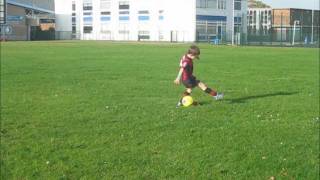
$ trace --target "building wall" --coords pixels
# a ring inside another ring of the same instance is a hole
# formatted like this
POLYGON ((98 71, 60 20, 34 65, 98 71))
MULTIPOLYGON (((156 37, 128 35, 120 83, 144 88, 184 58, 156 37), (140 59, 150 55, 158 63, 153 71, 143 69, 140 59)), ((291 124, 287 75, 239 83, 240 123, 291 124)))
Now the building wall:
POLYGON ((28 40, 28 26, 26 25, 25 10, 24 8, 18 6, 14 6, 9 4, 7 6, 7 25, 8 25, 13 28, 11 34, 7 35, 6 34, 6 39, 9 40, 28 40))
POLYGON ((272 23, 272 9, 270 8, 249 8, 248 11, 248 31, 250 31, 250 34, 254 34, 258 35, 263 34, 267 34, 271 27, 272 23), (261 29, 261 33, 260 31, 261 29))
MULTIPOLYGON (((54 28, 54 0, 7 0, 6 3, 7 9, 6 24, 0 26, 1 30, 1 39, 12 40, 30 40, 37 36, 38 31, 42 32, 42 31, 50 28, 54 28), (39 21, 44 20, 45 23, 41 25, 39 21), (10 32, 8 32, 7 29, 13 30, 10 32)), ((51 36, 50 39, 54 39, 51 36)))
POLYGON ((50 11, 51 13, 54 12, 54 0, 7 0, 7 3, 20 6, 29 8, 33 8, 38 9, 44 11, 50 11))
POLYGON ((312 21, 314 26, 318 26, 319 24, 319 10, 315 10, 297 9, 273 9, 273 25, 281 25, 281 15, 282 17, 282 23, 283 25, 292 26, 294 25, 294 21, 299 21, 301 26, 312 26, 312 21))
MULTIPOLYGON (((80 34, 80 39, 87 40, 113 40, 136 41, 140 40, 159 41, 167 41, 190 42, 196 41, 196 31, 197 15, 210 16, 221 16, 225 17, 226 29, 230 33, 232 28, 232 0, 226 0, 226 9, 222 10, 203 8, 196 8, 197 0, 140 0, 132 1, 128 0, 129 6, 129 15, 119 14, 127 10, 119 10, 119 4, 120 0, 110 0, 108 6, 103 7, 102 0, 92 0, 92 10, 83 10, 83 4, 91 1, 85 0, 55 0, 56 18, 56 30, 67 36, 65 38, 72 36, 66 32, 75 31, 72 33, 80 34), (84 29, 92 27, 92 33, 85 33, 84 29), (76 7, 76 11, 72 11, 72 2, 74 1, 76 7), (119 20, 125 16, 130 20, 119 20), (101 12, 108 12, 108 15, 101 15, 101 12), (148 14, 138 14, 142 11, 148 14), (144 15, 144 20, 138 19, 144 15), (148 35, 149 39, 144 39, 140 37, 147 37, 148 35), (100 19, 105 17, 106 21, 100 19)), ((235 12, 235 16, 242 19, 242 32, 246 32, 246 19, 247 0, 242 0, 241 6, 241 10, 235 12)), ((231 34, 229 34, 227 39, 231 41, 231 34)))
MULTIPOLYGON (((220 1, 221 2, 225 1, 226 7, 226 8, 221 9, 218 7, 210 8, 202 8, 198 6, 196 14, 202 16, 202 15, 206 16, 210 16, 214 19, 216 18, 214 17, 222 18, 219 21, 223 23, 226 23, 226 32, 224 32, 226 37, 226 41, 231 41, 232 37, 232 27, 233 27, 232 23, 234 23, 236 28, 239 27, 237 28, 239 29, 234 31, 239 33, 246 34, 247 32, 247 0, 242 0, 237 2, 241 2, 241 6, 240 10, 238 10, 234 9, 233 4, 233 0, 222 0, 224 1, 220 1), (234 15, 234 21, 232 18, 234 15), (238 21, 240 20, 241 22, 238 21)), ((203 1, 214 2, 216 1, 200 0, 196 0, 199 1, 203 1)), ((219 6, 219 0, 217 0, 218 6, 219 6)))
POLYGON ((291 19, 290 18, 290 9, 273 9, 272 16, 273 16, 272 19, 273 19, 272 22, 273 26, 290 26, 291 19))
POLYGON ((273 9, 273 18, 272 26, 277 35, 276 40, 287 40, 292 41, 294 35, 294 40, 306 41, 306 42, 310 41, 313 42, 319 39, 319 10, 314 11, 310 10, 302 9, 273 9))
MULTIPOLYGON (((56 38, 59 39, 63 40, 66 39, 66 40, 71 39, 72 33, 71 35, 72 29, 72 16, 71 18, 72 12, 72 1, 70 0, 56 0, 55 3, 55 8, 56 28, 55 26, 56 34, 56 38)), ((80 10, 80 2, 79 4, 76 8, 80 10)), ((79 19, 78 21, 78 26, 79 24, 79 19)))
POLYGON ((320 25, 320 10, 315 10, 317 11, 313 11, 313 25, 319 27, 320 25))
POLYGON ((83 10, 83 3, 86 1, 80 0, 74 1, 76 5, 76 10, 72 11, 72 0, 63 1, 61 0, 56 0, 56 15, 57 31, 72 31, 72 26, 74 26, 79 34, 81 39, 86 40, 112 40, 135 41, 141 40, 158 41, 171 41, 173 36, 176 41, 195 41, 195 0, 190 0, 186 1, 182 0, 177 0, 173 1, 169 0, 151 0, 129 1, 129 9, 127 10, 119 10, 119 0, 111 0, 107 9, 101 6, 100 0, 92 0, 92 10, 83 10), (92 27, 92 33, 87 33, 83 32, 85 27, 92 27), (110 12, 110 15, 101 15, 101 12, 110 12), (75 25, 72 25, 72 17, 76 19, 75 25), (120 14, 120 11, 124 12, 128 10, 129 14, 120 14), (138 37, 145 37, 149 35, 149 39, 141 39, 138 37), (176 8, 182 4, 184 4, 183 8, 176 8), (102 18, 107 18, 107 21, 102 21, 102 18), (143 10, 145 14, 138 13, 143 10), (73 12, 77 16, 72 16, 73 12), (84 15, 84 13, 89 14, 93 15, 84 15), (128 18, 128 20, 124 20, 123 18, 128 18))

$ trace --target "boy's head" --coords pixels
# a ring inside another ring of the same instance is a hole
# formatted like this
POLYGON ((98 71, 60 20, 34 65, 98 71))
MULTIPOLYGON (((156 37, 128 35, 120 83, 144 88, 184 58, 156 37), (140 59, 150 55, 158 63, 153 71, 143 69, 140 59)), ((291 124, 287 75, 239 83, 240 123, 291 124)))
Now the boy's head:
POLYGON ((198 47, 195 45, 191 45, 187 53, 192 59, 199 59, 200 53, 200 51, 199 47, 198 47))

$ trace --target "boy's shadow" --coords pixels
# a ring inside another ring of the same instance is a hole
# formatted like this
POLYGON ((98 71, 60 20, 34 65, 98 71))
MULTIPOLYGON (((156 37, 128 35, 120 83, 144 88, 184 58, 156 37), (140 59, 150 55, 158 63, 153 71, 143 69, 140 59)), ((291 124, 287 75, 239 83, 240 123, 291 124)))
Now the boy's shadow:
POLYGON ((259 95, 249 96, 239 98, 231 99, 227 99, 228 102, 232 104, 237 103, 244 103, 249 100, 263 98, 277 96, 287 96, 291 95, 298 94, 298 92, 275 92, 277 93, 272 93, 259 95))
MULTIPOLYGON (((279 96, 287 96, 291 95, 298 94, 298 92, 275 92, 277 93, 272 93, 259 95, 249 96, 239 98, 231 99, 224 99, 220 101, 226 101, 230 103, 230 104, 239 103, 246 103, 246 101, 254 99, 264 98, 268 97, 279 96)), ((203 101, 198 103, 201 105, 205 105, 210 104, 213 102, 211 101, 203 101)))

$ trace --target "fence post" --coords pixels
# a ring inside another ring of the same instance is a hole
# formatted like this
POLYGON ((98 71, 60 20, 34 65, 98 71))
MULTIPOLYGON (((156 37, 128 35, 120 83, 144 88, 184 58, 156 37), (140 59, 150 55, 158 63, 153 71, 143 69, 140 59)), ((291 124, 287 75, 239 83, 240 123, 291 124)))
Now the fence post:
POLYGON ((282 46, 283 45, 282 42, 282 34, 283 34, 282 30, 283 22, 283 14, 281 11, 281 14, 280 25, 281 23, 280 28, 280 45, 282 46))
POLYGON ((314 24, 313 26, 314 20, 314 11, 312 8, 312 18, 311 31, 311 44, 313 44, 313 35, 314 33, 313 28, 314 24))

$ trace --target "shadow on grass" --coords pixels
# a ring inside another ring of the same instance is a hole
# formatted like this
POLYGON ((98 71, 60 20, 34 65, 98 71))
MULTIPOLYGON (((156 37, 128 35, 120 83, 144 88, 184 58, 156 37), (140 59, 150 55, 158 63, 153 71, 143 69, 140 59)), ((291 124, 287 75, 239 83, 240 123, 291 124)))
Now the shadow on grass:
POLYGON ((198 102, 200 106, 205 105, 211 104, 212 103, 212 99, 211 101, 202 101, 198 102))
POLYGON ((249 100, 262 98, 278 96, 288 96, 296 94, 298 94, 298 92, 277 92, 275 93, 274 93, 258 95, 244 97, 233 99, 227 99, 224 101, 229 101, 229 103, 244 103, 249 100))

